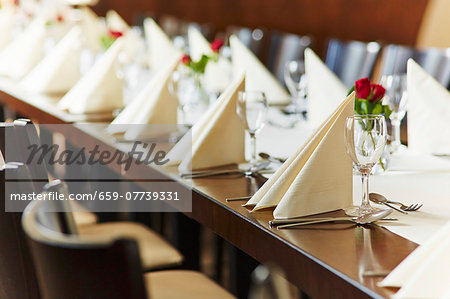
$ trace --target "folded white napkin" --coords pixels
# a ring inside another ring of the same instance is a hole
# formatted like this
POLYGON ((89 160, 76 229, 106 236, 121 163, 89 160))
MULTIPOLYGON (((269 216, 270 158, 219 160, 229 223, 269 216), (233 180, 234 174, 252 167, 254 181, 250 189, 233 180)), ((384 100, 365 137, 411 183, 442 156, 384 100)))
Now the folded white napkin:
MULTIPOLYGON (((231 80, 232 69, 231 62, 223 57, 219 57, 217 62, 213 61, 209 61, 206 67, 204 77, 204 81, 205 87, 209 90, 213 92, 221 92, 226 89, 229 84, 231 80)), ((209 43, 198 29, 192 26, 188 30, 189 49, 191 57, 194 61, 198 61, 202 55, 212 55, 214 51, 212 51, 209 43)))
POLYGON ((177 124, 177 116, 178 100, 169 91, 169 81, 172 76, 174 70, 179 61, 179 57, 175 57, 174 61, 163 69, 161 69, 149 83, 130 104, 126 106, 116 118, 112 122, 106 132, 113 133, 118 133, 127 131, 124 137, 127 139, 133 140, 141 138, 144 132, 139 131, 145 127, 133 126, 128 126, 135 124, 177 124))
POLYGON ((45 18, 41 17, 36 17, 25 30, 25 31, 12 41, 0 54, 0 75, 5 75, 17 80, 23 78, 31 69, 35 67, 44 56, 45 52, 44 46, 46 35, 45 18))
POLYGON ((123 19, 115 10, 108 10, 106 14, 106 22, 107 26, 110 30, 122 32, 124 34, 130 29, 129 25, 123 19))
POLYGON ((22 81, 21 84, 26 90, 37 93, 57 94, 61 94, 65 93, 73 87, 80 78, 80 61, 81 47, 82 29, 78 26, 76 26, 68 33, 22 81))
POLYGON ((5 168, 5 164, 6 164, 2 153, 0 151, 0 170, 3 170, 5 168))
POLYGON ((174 46, 172 42, 169 38, 164 32, 156 23, 152 18, 148 18, 144 20, 144 28, 146 40, 148 45, 149 59, 149 65, 151 69, 157 72, 161 67, 163 67, 172 61, 174 57, 181 57, 181 51, 174 46))
POLYGON ((346 118, 354 114, 354 93, 351 93, 336 109, 333 113, 301 148, 285 162, 255 194, 245 206, 254 206, 253 211, 270 207, 276 207, 273 213, 275 218, 281 219, 298 217, 341 209, 352 205, 352 162, 346 152, 344 137, 344 130, 346 118))
POLYGON ((321 60, 311 49, 307 48, 305 51, 305 73, 307 77, 308 112, 308 120, 313 127, 319 126, 340 104, 347 94, 348 90, 340 80, 321 60))
POLYGON ((400 298, 420 299, 429 298, 443 298, 449 294, 450 290, 450 254, 450 221, 426 242, 415 250, 380 283, 379 286, 386 287, 402 287, 392 298, 400 298))
POLYGON ((242 163, 245 159, 245 130, 236 112, 236 108, 239 91, 244 91, 245 81, 244 75, 241 75, 224 91, 216 102, 171 150, 166 157, 170 161, 166 166, 179 164, 179 168, 180 172, 189 172, 195 169, 207 168, 236 163, 242 163))
POLYGON ((98 2, 98 0, 65 0, 63 1, 71 5, 77 5, 82 7, 93 6, 97 4, 98 2))
POLYGON ((74 114, 110 112, 123 106, 122 94, 123 86, 123 80, 117 76, 116 70, 118 61, 118 56, 124 45, 124 38, 118 38, 99 60, 89 70, 58 103, 59 108, 74 114))
POLYGON ((409 58, 407 66, 407 92, 408 100, 407 107, 408 116, 407 120, 408 124, 408 147, 413 150, 424 153, 439 154, 450 154, 450 131, 447 129, 450 123, 450 93, 415 62, 409 58))
POLYGON ((230 43, 232 55, 232 64, 234 75, 244 71, 246 75, 246 90, 252 91, 263 91, 266 95, 267 99, 270 104, 286 104, 290 102, 290 96, 284 87, 279 82, 276 78, 261 62, 236 36, 232 35, 230 38, 230 43))
POLYGON ((88 49, 89 49, 95 53, 103 51, 103 48, 101 42, 101 37, 107 33, 106 25, 104 21, 100 18, 87 6, 80 7, 81 13, 81 25, 83 29, 83 34, 85 38, 85 43, 88 49))
POLYGON ((13 31, 15 15, 14 12, 14 8, 7 6, 5 6, 0 9, 0 51, 4 49, 13 39, 13 31))

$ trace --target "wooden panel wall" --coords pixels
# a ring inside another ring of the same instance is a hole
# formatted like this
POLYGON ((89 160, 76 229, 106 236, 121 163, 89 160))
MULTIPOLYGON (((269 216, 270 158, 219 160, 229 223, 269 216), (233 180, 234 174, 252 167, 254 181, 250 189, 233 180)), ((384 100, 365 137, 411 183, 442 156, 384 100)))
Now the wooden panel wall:
POLYGON ((428 0, 126 0, 101 0, 95 9, 98 13, 103 14, 109 8, 115 9, 130 23, 139 15, 151 15, 160 16, 166 14, 174 15, 185 19, 202 23, 211 23, 217 31, 222 30, 229 24, 242 25, 250 27, 263 27, 301 34, 312 34, 316 39, 315 49, 322 53, 325 40, 330 37, 335 37, 348 40, 353 39, 365 41, 376 40, 388 43, 397 43, 411 45, 415 43, 421 20, 428 0))

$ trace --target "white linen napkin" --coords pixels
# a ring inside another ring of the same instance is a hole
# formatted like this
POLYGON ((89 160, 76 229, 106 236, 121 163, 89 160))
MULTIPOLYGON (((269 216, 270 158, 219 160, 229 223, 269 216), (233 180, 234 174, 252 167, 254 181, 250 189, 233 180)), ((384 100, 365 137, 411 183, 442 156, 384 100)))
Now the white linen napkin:
POLYGON ((450 131, 447 129, 450 123, 450 93, 415 62, 409 58, 407 66, 407 92, 408 100, 407 107, 408 116, 407 120, 408 124, 408 147, 413 150, 423 153, 436 154, 450 154, 450 131))
POLYGON ((89 49, 95 53, 101 52, 103 49, 102 45, 100 41, 102 36, 107 33, 106 25, 104 21, 100 18, 87 6, 80 7, 81 13, 81 25, 83 29, 83 34, 85 38, 85 42, 88 49, 89 49))
POLYGON ((95 6, 98 2, 98 0, 65 0, 63 1, 71 5, 77 5, 83 7, 91 6, 95 6))
POLYGON ((392 298, 408 298, 412 299, 435 298, 442 298, 450 293, 450 286, 448 282, 450 281, 450 221, 426 242, 415 250, 405 259, 382 281, 378 285, 384 287, 402 287, 392 298))
POLYGON ((301 148, 285 162, 255 194, 245 206, 254 206, 253 211, 276 206, 273 213, 275 218, 281 219, 298 217, 331 211, 352 206, 352 162, 346 152, 344 137, 344 130, 346 118, 354 114, 354 93, 351 93, 336 109, 333 113, 301 148))
POLYGON ((80 64, 81 46, 82 30, 79 26, 75 26, 71 30, 45 57, 21 82, 21 86, 28 91, 36 93, 59 94, 65 93, 73 87, 80 78, 80 64))
POLYGON ((0 51, 7 47, 7 46, 13 39, 13 31, 15 15, 14 12, 14 8, 7 6, 5 6, 0 9, 0 51))
POLYGON ((122 32, 124 34, 130 29, 129 25, 123 19, 115 10, 108 10, 106 14, 106 22, 107 26, 110 30, 122 32))
POLYGON ((241 74, 221 95, 217 101, 171 150, 166 157, 171 161, 165 165, 179 165, 179 170, 183 173, 192 171, 192 170, 244 162, 245 158, 245 130, 236 112, 236 108, 239 91, 244 91, 245 81, 245 77, 241 74))
POLYGON ((123 86, 123 80, 117 76, 116 70, 118 57, 124 45, 124 40, 122 37, 117 39, 105 53, 58 103, 58 108, 69 111, 71 113, 76 114, 91 113, 110 112, 123 106, 122 94, 123 86))
POLYGON ((0 75, 5 75, 17 80, 23 78, 31 69, 35 67, 44 56, 45 52, 44 46, 46 35, 45 18, 41 17, 36 17, 25 30, 25 31, 12 41, 0 54, 0 75))
POLYGON ((126 106, 124 110, 115 118, 107 129, 107 132, 113 134, 127 131, 124 137, 131 140, 139 139, 144 132, 139 131, 145 127, 129 126, 131 124, 177 124, 177 116, 178 100, 169 91, 169 81, 172 76, 173 72, 179 61, 179 57, 175 57, 174 61, 163 69, 161 69, 149 83, 130 104, 126 106))
MULTIPOLYGON (((218 62, 213 61, 209 61, 206 67, 204 77, 204 82, 205 86, 209 91, 216 92, 221 92, 226 89, 229 84, 231 80, 232 68, 231 62, 223 57, 219 56, 218 62)), ((188 30, 189 47, 191 58, 195 61, 199 61, 202 55, 212 55, 213 53, 209 43, 198 29, 192 26, 188 30)))
POLYGON ((174 46, 172 42, 169 38, 153 19, 148 18, 144 20, 144 28, 146 40, 148 45, 149 59, 149 65, 152 70, 156 72, 163 67, 172 61, 174 57, 181 57, 181 51, 174 46))
POLYGON ((246 90, 252 91, 263 91, 266 95, 267 99, 270 104, 286 104, 290 102, 290 96, 284 87, 279 82, 276 78, 262 63, 236 36, 232 35, 230 38, 230 44, 232 55, 232 60, 233 72, 235 75, 245 71, 246 75, 246 90))
POLYGON ((340 80, 321 60, 311 49, 307 48, 305 51, 305 73, 307 77, 308 112, 308 120, 314 128, 315 127, 319 126, 340 104, 347 94, 348 90, 340 80))

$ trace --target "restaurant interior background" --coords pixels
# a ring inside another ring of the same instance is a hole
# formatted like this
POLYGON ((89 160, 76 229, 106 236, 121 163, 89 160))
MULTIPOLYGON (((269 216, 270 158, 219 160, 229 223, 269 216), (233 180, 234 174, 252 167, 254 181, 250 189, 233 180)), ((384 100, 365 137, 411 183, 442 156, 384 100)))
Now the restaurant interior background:
MULTIPOLYGON (((224 32, 229 25, 244 26, 254 29, 259 28, 303 35, 313 35, 315 42, 312 47, 320 53, 324 53, 327 39, 336 38, 345 40, 374 41, 407 45, 416 45, 420 28, 429 0, 397 0, 393 1, 385 0, 324 0, 320 1, 310 0, 210 0, 206 1, 198 0, 185 1, 181 0, 159 0, 139 1, 101 0, 94 8, 97 13, 104 15, 108 9, 115 9, 131 24, 141 21, 144 16, 152 16, 158 19, 168 16, 174 16, 186 21, 209 25, 212 33, 224 32)), ((445 39, 440 41, 419 41, 418 46, 446 46, 445 39)), ((439 11, 445 11, 445 1, 434 1, 442 7, 439 11)))
MULTIPOLYGON (((293 34, 308 38, 308 44, 325 62, 330 40, 370 42, 377 42, 382 46, 394 44, 424 49, 429 47, 450 48, 450 1, 446 0, 126 0, 99 0, 92 8, 100 16, 105 16, 106 12, 113 9, 130 25, 142 26, 144 19, 150 17, 156 20, 170 38, 187 34, 187 26, 195 23, 210 42, 217 38, 224 38, 228 47, 228 36, 244 28, 250 29, 250 37, 256 56, 267 65, 271 65, 271 46, 277 36, 293 34)), ((196 210, 191 214, 153 213, 151 217, 146 213, 102 213, 98 215, 100 221, 131 220, 143 223, 170 241, 184 256, 183 269, 198 270, 208 275, 238 298, 245 298, 259 287, 258 294, 277 293, 287 295, 286 290, 290 293, 290 298, 310 298, 309 294, 332 298, 335 290, 343 298, 390 297, 394 292, 391 288, 383 289, 374 281, 363 277, 347 279, 347 274, 355 275, 360 265, 352 264, 335 256, 330 258, 345 274, 339 273, 299 247, 295 247, 295 255, 302 251, 302 260, 293 262, 291 258, 295 256, 290 243, 268 234, 267 220, 273 217, 254 220, 251 215, 242 216, 246 211, 237 203, 231 208, 222 208, 227 204, 221 199, 220 206, 210 203, 211 194, 225 196, 228 186, 223 187, 215 180, 208 180, 202 185, 201 179, 193 201, 206 212, 196 210), (263 244, 277 244, 284 243, 277 253, 283 267, 271 264, 270 256, 273 249, 263 244), (322 276, 327 285, 323 290, 315 279, 322 276), (289 282, 279 277, 279 273, 287 274, 289 282), (352 279, 359 280, 360 285, 354 288, 352 279), (267 268, 254 269, 259 265, 266 262, 267 268), (278 286, 286 287, 284 291, 276 290, 278 286), (299 265, 305 266, 302 270, 293 268, 299 265), (230 227, 226 221, 236 221, 230 227), (267 226, 257 226, 258 221, 267 226), (302 277, 298 276, 296 271, 301 271, 302 277), (266 273, 267 269, 271 270, 271 276, 266 273), (286 267, 292 262, 292 268, 286 267)), ((323 249, 322 245, 309 240, 319 241, 312 230, 305 233, 304 238, 293 239, 320 256, 331 257, 332 245, 341 246, 362 261, 361 245, 357 243, 362 237, 349 231, 343 232, 337 238, 325 233, 329 249, 323 249), (356 244, 341 244, 344 239, 355 240, 356 244)), ((417 247, 414 243, 402 238, 393 237, 389 231, 376 231, 376 239, 394 246, 388 249, 382 245, 375 245, 379 251, 374 255, 386 254, 386 266, 395 265, 417 247), (398 251, 399 255, 388 257, 394 251, 398 251)), ((35 111, 12 101, 11 107, 21 111, 16 116, 26 118, 35 111)), ((381 65, 381 50, 372 74, 374 80, 379 80, 381 65)), ((255 191, 236 183, 235 193, 255 191)), ((35 115, 50 122, 58 117, 49 116, 44 113, 35 115)), ((402 128, 402 143, 407 144, 405 119, 402 128)), ((81 142, 90 138, 79 132, 75 140, 81 142)), ((260 187, 263 182, 257 179, 252 183, 251 188, 260 187)), ((2 95, 7 101, 11 101, 11 97, 2 95)), ((283 237, 289 240, 290 234, 286 233, 283 237)))

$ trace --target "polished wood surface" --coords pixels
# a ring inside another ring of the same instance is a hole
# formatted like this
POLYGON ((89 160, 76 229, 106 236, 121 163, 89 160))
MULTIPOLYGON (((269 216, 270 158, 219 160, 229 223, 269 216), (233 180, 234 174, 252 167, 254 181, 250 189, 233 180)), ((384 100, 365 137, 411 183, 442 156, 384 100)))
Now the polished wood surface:
MULTIPOLYGON (((384 288, 380 288, 375 285, 382 278, 364 276, 364 271, 390 271, 404 259, 418 245, 377 226, 326 225, 305 229, 279 230, 269 227, 268 222, 273 218, 271 210, 253 213, 241 206, 243 202, 226 202, 226 198, 253 194, 266 179, 259 177, 227 176, 189 180, 184 180, 180 178, 175 168, 157 169, 141 164, 126 172, 119 168, 112 169, 130 179, 138 179, 151 174, 164 179, 174 180, 192 192, 193 198, 192 212, 186 214, 262 263, 273 262, 283 269, 288 280, 312 297, 325 298, 350 298, 389 297, 395 290, 384 288)), ((102 150, 121 150, 126 152, 127 144, 115 144, 112 138, 102 133, 102 125, 97 126, 98 130, 88 129, 84 126, 75 124, 67 127, 66 136, 71 136, 71 141, 79 145, 92 144, 99 144, 102 150)), ((0 102, 15 108, 26 116, 40 123, 55 117, 47 111, 40 110, 29 103, 0 92, 0 102)), ((60 118, 59 123, 65 123, 60 118)))
POLYGON ((277 30, 299 34, 309 34, 315 37, 314 47, 317 53, 322 53, 327 39, 333 37, 348 40, 355 40, 368 41, 377 40, 387 43, 396 43, 408 45, 414 45, 428 0, 275 0, 182 0, 134 0, 130 1, 112 0, 101 0, 95 8, 98 13, 104 15, 107 9, 116 9, 130 24, 146 15, 159 17, 165 15, 171 15, 191 21, 213 25, 215 31, 224 31, 228 25, 240 25, 255 28, 263 27, 272 30, 277 30))

